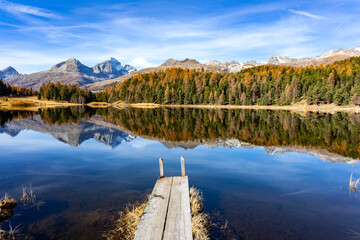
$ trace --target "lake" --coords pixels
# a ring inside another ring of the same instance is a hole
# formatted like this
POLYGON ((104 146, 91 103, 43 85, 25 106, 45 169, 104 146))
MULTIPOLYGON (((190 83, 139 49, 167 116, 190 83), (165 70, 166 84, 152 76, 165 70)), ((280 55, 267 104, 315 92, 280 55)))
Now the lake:
POLYGON ((19 226, 20 232, 18 238, 37 239, 100 239, 103 233, 112 228, 118 214, 127 204, 144 200, 151 191, 159 175, 158 162, 159 157, 164 159, 165 175, 180 175, 180 156, 184 156, 190 185, 203 191, 205 212, 209 213, 213 222, 212 237, 216 239, 351 239, 360 236, 360 198, 353 192, 349 192, 349 176, 360 177, 360 115, 347 113, 295 113, 287 111, 198 109, 184 108, 151 108, 97 109, 77 107, 73 108, 43 109, 37 112, 15 111, 0 111, 0 197, 6 193, 18 200, 18 205, 13 216, 2 224, 2 229, 19 226), (20 201, 23 191, 36 195, 36 200, 20 201))

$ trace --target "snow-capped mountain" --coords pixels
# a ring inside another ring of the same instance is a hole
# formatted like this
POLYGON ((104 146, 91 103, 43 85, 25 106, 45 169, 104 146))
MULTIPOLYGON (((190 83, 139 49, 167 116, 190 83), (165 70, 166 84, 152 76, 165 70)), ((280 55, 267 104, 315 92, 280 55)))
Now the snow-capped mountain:
POLYGON ((38 90, 43 83, 54 82, 77 84, 81 86, 110 79, 119 77, 123 75, 136 70, 135 68, 129 65, 122 66, 120 62, 114 58, 111 58, 103 62, 98 64, 91 68, 81 63, 78 59, 74 58, 70 58, 53 66, 50 70, 38 72, 27 75, 20 76, 4 80, 9 83, 9 84, 31 88, 38 90))
POLYGON ((152 72, 162 71, 168 68, 181 68, 201 70, 223 73, 231 73, 238 72, 244 69, 265 64, 278 65, 304 66, 321 64, 326 65, 341 60, 356 56, 360 56, 360 46, 356 48, 333 50, 313 58, 303 58, 299 59, 274 55, 265 63, 261 63, 254 61, 243 62, 243 63, 237 61, 223 62, 212 60, 205 63, 201 63, 194 59, 176 60, 171 58, 167 60, 162 64, 156 67, 145 68, 138 70, 127 64, 123 65, 113 57, 92 67, 88 67, 82 64, 79 60, 72 58, 57 64, 49 70, 26 75, 19 75, 16 70, 10 67, 2 71, 0 71, 0 77, 10 84, 32 88, 38 90, 43 83, 54 82, 77 84, 81 86, 86 86, 91 90, 99 91, 107 87, 121 82, 137 74, 152 72), (6 74, 3 72, 6 70, 6 74))
POLYGON ((240 62, 234 60, 229 62, 222 62, 215 60, 211 60, 206 63, 206 64, 208 67, 204 69, 206 69, 210 67, 218 67, 220 71, 226 72, 230 73, 237 72, 241 71, 243 69, 260 65, 262 64, 255 62, 257 61, 249 61, 244 63, 240 63, 240 62))
POLYGON ((10 66, 0 71, 0 79, 7 80, 9 80, 20 76, 22 75, 18 73, 13 67, 10 66))
POLYGON ((94 73, 97 74, 106 74, 109 78, 109 79, 118 77, 128 73, 136 70, 135 68, 129 65, 122 66, 120 62, 114 58, 111 57, 111 58, 103 62, 96 65, 92 68, 94 73))
POLYGON ((0 134, 5 133, 15 138, 22 130, 30 130, 51 135, 58 140, 72 146, 79 146, 85 141, 92 139, 105 144, 111 148, 115 148, 124 142, 129 142, 136 138, 134 136, 130 135, 118 129, 116 125, 113 125, 107 122, 101 117, 94 116, 86 121, 83 120, 76 123, 56 125, 58 124, 51 125, 43 121, 39 115, 23 119, 13 120, 2 128, 0 126, 0 134))
POLYGON ((274 55, 268 60, 267 64, 278 65, 288 65, 299 66, 318 65, 322 64, 324 65, 333 63, 333 62, 349 58, 351 57, 360 56, 360 46, 356 48, 345 49, 331 50, 323 54, 313 58, 303 58, 299 59, 286 57, 282 57, 278 55, 274 55))

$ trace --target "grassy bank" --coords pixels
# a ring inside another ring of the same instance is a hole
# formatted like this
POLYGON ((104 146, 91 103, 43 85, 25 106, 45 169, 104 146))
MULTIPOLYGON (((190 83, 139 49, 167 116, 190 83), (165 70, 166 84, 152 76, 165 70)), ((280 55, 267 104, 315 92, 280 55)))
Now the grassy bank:
MULTIPOLYGON (((67 102, 63 101, 43 100, 44 99, 39 100, 36 96, 31 96, 27 97, 1 97, 0 100, 0 109, 9 110, 19 110, 36 111, 40 108, 50 108, 65 107, 78 106, 82 106, 82 104, 72 103, 67 102)), ((97 108, 113 106, 112 105, 111 103, 99 102, 90 102, 92 103, 84 104, 85 105, 91 107, 97 108)))
POLYGON ((114 104, 114 106, 120 108, 124 107, 145 108, 173 107, 180 108, 192 108, 215 109, 251 109, 280 110, 284 110, 296 112, 319 112, 328 113, 343 112, 356 113, 360 112, 360 107, 353 105, 342 106, 338 106, 334 104, 329 104, 309 105, 303 102, 298 103, 296 104, 280 106, 281 105, 269 105, 265 106, 259 105, 215 105, 217 104, 211 105, 194 105, 190 104, 186 105, 182 104, 181 105, 171 104, 163 104, 141 103, 135 103, 129 104, 118 102, 114 104))
MULTIPOLYGON (((148 195, 148 199, 142 203, 137 203, 127 206, 125 210, 119 213, 120 215, 119 219, 116 222, 116 227, 112 230, 103 235, 107 240, 130 240, 134 239, 136 230, 142 216, 145 210, 149 197, 148 195)), ((203 212, 203 200, 202 196, 201 191, 193 187, 192 187, 189 194, 190 198, 191 216, 191 226, 194 240, 206 240, 210 239, 209 235, 210 225, 209 216, 203 212)))
MULTIPOLYGON (((214 105, 177 104, 166 104, 144 103, 132 103, 130 104, 122 102, 109 103, 103 102, 92 102, 83 105, 94 108, 103 108, 112 107, 121 108, 125 107, 142 108, 156 108, 163 107, 186 108, 220 109, 251 109, 280 110, 284 110, 296 112, 315 112, 332 113, 339 112, 360 113, 360 107, 354 105, 338 106, 334 104, 329 104, 309 105, 304 101, 290 105, 265 105, 267 106, 260 105, 220 105, 212 104, 214 105)), ((32 96, 28 97, 0 97, 0 109, 9 110, 21 110, 36 111, 40 108, 54 108, 61 107, 82 106, 82 104, 72 103, 62 101, 42 100, 38 100, 36 96, 32 96)))

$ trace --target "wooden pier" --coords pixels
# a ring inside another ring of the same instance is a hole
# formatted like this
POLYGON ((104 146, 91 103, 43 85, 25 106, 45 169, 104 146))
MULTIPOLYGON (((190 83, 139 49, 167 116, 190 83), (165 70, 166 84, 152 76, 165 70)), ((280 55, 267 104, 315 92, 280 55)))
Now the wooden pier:
POLYGON ((159 158, 160 176, 155 185, 143 215, 135 233, 135 240, 191 240, 193 239, 191 227, 191 214, 189 196, 189 189, 188 178, 185 174, 185 166, 184 157, 181 157, 181 166, 182 176, 164 177, 163 159, 159 158))

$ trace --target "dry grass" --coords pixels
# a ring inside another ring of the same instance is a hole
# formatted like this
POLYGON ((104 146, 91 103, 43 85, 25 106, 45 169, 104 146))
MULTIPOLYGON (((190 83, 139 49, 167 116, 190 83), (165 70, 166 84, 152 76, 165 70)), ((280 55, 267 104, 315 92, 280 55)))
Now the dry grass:
POLYGON ((15 236, 18 236, 20 232, 19 225, 14 228, 12 226, 10 222, 9 223, 9 230, 7 231, 3 231, 5 230, 0 229, 0 240, 12 240, 19 239, 15 236))
POLYGON ((191 186, 190 191, 190 196, 191 218, 191 226, 194 240, 206 240, 210 239, 209 233, 210 229, 210 224, 209 215, 205 213, 203 213, 203 199, 202 192, 199 190, 191 186))
POLYGON ((10 198, 5 192, 5 196, 4 197, 0 199, 0 212, 1 212, 6 209, 10 209, 15 207, 17 204, 15 200, 16 199, 10 198))
MULTIPOLYGON (((119 213, 120 216, 116 223, 116 228, 108 232, 103 235, 107 240, 132 240, 135 236, 135 232, 146 207, 148 200, 142 203, 137 203, 130 205, 126 207, 125 211, 119 213)), ((191 223, 191 226, 194 240, 209 240, 210 238, 209 234, 210 228, 210 219, 209 215, 203 212, 203 199, 202 192, 196 188, 192 187, 190 191, 191 223)), ((151 198, 149 194, 148 199, 151 198)))
POLYGON ((125 211, 119 213, 121 217, 117 220, 115 229, 110 231, 103 235, 109 240, 130 240, 134 239, 135 235, 135 232, 138 225, 146 207, 148 200, 144 201, 146 202, 141 203, 137 203, 130 205, 126 207, 125 211))
MULTIPOLYGON (((40 99, 42 100, 37 99, 37 96, 29 96, 23 97, 18 96, 14 97, 0 97, 0 108, 7 110, 23 110, 36 111, 41 108, 50 108, 63 107, 80 106, 83 104, 72 103, 61 101, 48 100, 40 99)), ((113 104, 104 103, 98 102, 100 103, 93 103, 85 104, 85 105, 96 108, 99 107, 103 107, 110 106, 113 104)))
POLYGON ((113 104, 114 107, 121 108, 127 106, 137 108, 157 108, 161 107, 184 108, 190 108, 213 109, 252 109, 256 110, 260 109, 271 110, 283 110, 295 112, 299 113, 314 112, 330 113, 341 112, 357 113, 360 112, 360 107, 354 105, 338 106, 334 104, 330 104, 310 105, 306 104, 306 101, 302 101, 304 102, 295 103, 291 105, 286 105, 282 106, 278 105, 269 105, 265 106, 259 105, 228 105, 206 104, 202 105, 194 104, 167 104, 145 103, 131 103, 117 102, 113 104))
POLYGON ((16 101, 8 101, 9 105, 9 106, 16 107, 28 107, 35 106, 35 103, 27 101, 23 101, 20 100, 16 101))
MULTIPOLYGON (((5 192, 5 197, 1 198, 0 201, 0 226, 1 226, 3 222, 10 218, 14 213, 14 208, 15 208, 17 204, 15 200, 12 198, 10 198, 5 192)), ((14 237, 17 230, 17 226, 14 230, 12 227, 9 221, 9 228, 10 230, 8 232, 1 229, 0 230, 0 240, 7 239, 13 239, 16 237, 14 237)))

